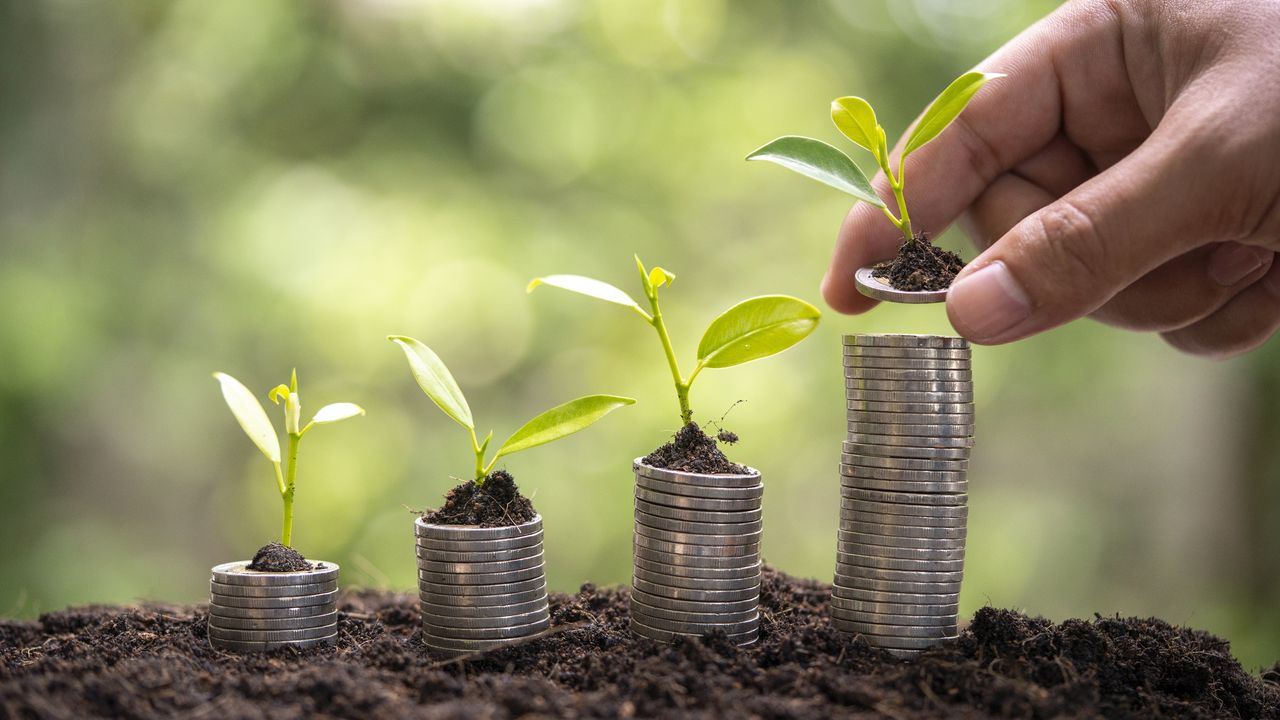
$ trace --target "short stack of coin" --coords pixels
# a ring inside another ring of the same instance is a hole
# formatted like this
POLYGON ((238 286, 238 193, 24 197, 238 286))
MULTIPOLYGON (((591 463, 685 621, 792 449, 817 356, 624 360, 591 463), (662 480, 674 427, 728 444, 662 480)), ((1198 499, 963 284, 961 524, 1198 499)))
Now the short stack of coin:
POLYGON ((666 643, 680 636, 699 636, 720 630, 740 646, 756 642, 759 632, 759 599, 761 568, 759 545, 762 532, 761 511, 763 487, 759 473, 705 475, 654 468, 637 459, 633 465, 636 477, 631 628, 636 635, 666 643))
POLYGON ((339 566, 328 562, 315 563, 315 569, 301 572, 261 572, 246 570, 247 560, 215 566, 212 570, 208 626, 208 637, 214 648, 231 652, 257 652, 282 647, 300 648, 332 643, 336 640, 338 615, 336 607, 339 566))
POLYGON ((550 625, 543 552, 543 533, 541 516, 536 517, 520 525, 497 527, 428 524, 419 518, 415 525, 420 604, 424 642, 432 649, 449 656, 485 650, 543 633, 550 625))
POLYGON ((924 335, 849 335, 843 340, 849 434, 841 458, 841 511, 831 613, 836 629, 864 637, 871 644, 908 657, 957 634, 958 599, 963 569, 967 514, 967 463, 973 442, 974 410, 969 345, 962 338, 924 335))

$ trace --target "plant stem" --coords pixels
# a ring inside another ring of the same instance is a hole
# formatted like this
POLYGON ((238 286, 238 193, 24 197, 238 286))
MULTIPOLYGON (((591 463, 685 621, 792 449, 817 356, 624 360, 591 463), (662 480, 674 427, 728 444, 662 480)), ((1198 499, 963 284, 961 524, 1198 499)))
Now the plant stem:
POLYGON ((285 547, 291 547, 291 543, 293 516, 293 503, 295 492, 295 485, 297 469, 297 459, 300 434, 289 434, 289 442, 287 476, 284 492, 282 493, 283 507, 281 542, 285 547))
POLYGON ((475 434, 474 428, 469 428, 471 440, 475 457, 475 478, 473 482, 478 486, 483 486, 487 473, 484 463, 484 449, 481 447, 475 434))
POLYGON ((652 318, 651 323, 656 330, 661 341, 672 376, 680 409, 682 425, 691 423, 692 415, 688 397, 690 382, 685 380, 682 376, 668 332, 659 306, 656 288, 646 292, 652 311, 652 318))
POLYGON ((898 205, 900 216, 898 227, 902 232, 907 243, 913 243, 915 239, 904 195, 904 184, 905 166, 902 158, 900 159, 897 179, 892 173, 888 173, 894 195, 898 205))

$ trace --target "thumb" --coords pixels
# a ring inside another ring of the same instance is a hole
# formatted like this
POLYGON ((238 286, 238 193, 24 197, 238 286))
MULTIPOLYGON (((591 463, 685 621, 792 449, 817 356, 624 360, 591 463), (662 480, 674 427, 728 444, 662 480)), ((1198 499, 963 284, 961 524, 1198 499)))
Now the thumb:
POLYGON ((1157 132, 1120 162, 1022 220, 961 272, 948 293, 947 308, 952 325, 962 335, 977 343, 998 344, 1030 336, 1091 313, 1137 279, 1171 259, 1214 238, 1218 233, 1204 207, 1225 190, 1206 186, 1201 179, 1212 175, 1187 147, 1157 132))

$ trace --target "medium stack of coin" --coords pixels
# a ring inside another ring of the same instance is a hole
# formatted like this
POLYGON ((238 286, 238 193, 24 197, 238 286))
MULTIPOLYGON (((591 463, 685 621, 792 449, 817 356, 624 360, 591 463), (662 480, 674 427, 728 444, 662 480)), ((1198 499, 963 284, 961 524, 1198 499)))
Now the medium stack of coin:
POLYGON ((540 515, 521 525, 497 527, 428 524, 420 518, 415 524, 420 606, 424 641, 429 648, 449 656, 485 650, 542 633, 550 626, 544 567, 542 521, 540 515))
POLYGON ((924 335, 850 335, 843 340, 849 434, 841 458, 841 512, 831 610, 834 626, 898 655, 909 656, 957 634, 958 598, 962 580, 967 514, 967 463, 973 440, 974 412, 969 345, 962 338, 924 335))
POLYGON ((208 622, 208 636, 213 648, 232 652, 257 652, 286 646, 299 648, 331 643, 336 640, 338 615, 336 607, 339 565, 319 561, 313 570, 297 572, 262 572, 246 570, 247 560, 213 566, 208 622))
POLYGON ((762 486, 760 473, 706 475, 659 469, 646 465, 638 458, 633 465, 636 477, 631 628, 636 635, 666 643, 680 636, 699 636, 720 630, 740 646, 756 642, 759 632, 760 555, 762 486))

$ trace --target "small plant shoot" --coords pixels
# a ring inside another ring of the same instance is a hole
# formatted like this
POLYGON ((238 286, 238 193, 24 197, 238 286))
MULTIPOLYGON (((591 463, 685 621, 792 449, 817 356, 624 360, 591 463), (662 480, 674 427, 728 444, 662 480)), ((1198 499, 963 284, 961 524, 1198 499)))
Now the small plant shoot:
POLYGON ((301 403, 295 369, 288 385, 279 384, 267 395, 277 406, 283 402, 284 423, 288 439, 287 463, 282 466, 281 446, 277 432, 265 410, 253 393, 232 376, 218 371, 212 375, 220 384, 223 397, 238 423, 251 440, 273 465, 277 487, 283 502, 281 545, 291 547, 294 502, 298 454, 301 439, 315 426, 337 422, 365 414, 362 408, 348 401, 323 406, 305 426, 301 425, 301 403))
POLYGON ((404 336, 388 336, 390 340, 403 350, 412 375, 423 392, 448 416, 468 431, 475 460, 473 482, 481 487, 500 458, 563 438, 586 428, 616 409, 635 403, 635 399, 611 395, 592 395, 578 398, 543 412, 515 431, 486 463, 486 454, 494 432, 489 431, 482 442, 478 439, 471 410, 461 390, 448 369, 435 352, 418 340, 404 336))
POLYGON ((655 267, 649 271, 636 256, 636 264, 649 309, 645 309, 625 292, 608 283, 578 275, 551 275, 534 279, 528 284, 529 293, 543 284, 628 307, 654 329, 661 344, 673 379, 682 425, 692 422, 689 394, 693 382, 704 369, 730 367, 776 354, 800 342, 815 329, 821 312, 810 304, 790 296, 774 295, 751 298, 733 306, 711 322, 699 342, 695 367, 687 377, 682 373, 659 305, 659 289, 672 284, 676 276, 663 268, 655 267))

